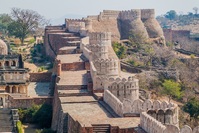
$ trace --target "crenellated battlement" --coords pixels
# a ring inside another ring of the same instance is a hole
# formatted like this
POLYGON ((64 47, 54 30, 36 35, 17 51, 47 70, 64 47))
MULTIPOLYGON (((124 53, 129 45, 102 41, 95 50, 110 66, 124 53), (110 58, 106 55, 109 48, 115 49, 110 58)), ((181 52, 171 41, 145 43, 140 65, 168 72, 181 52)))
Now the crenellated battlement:
POLYGON ((90 33, 89 34, 89 39, 91 40, 102 41, 106 41, 111 40, 111 33, 109 32, 92 32, 90 33))
POLYGON ((155 18, 155 10, 153 9, 141 9, 141 19, 144 19, 155 18))
POLYGON ((112 93, 117 97, 122 103, 124 99, 129 99, 130 101, 134 101, 138 99, 139 99, 139 86, 138 79, 136 79, 133 77, 129 77, 128 79, 124 78, 119 78, 120 77, 116 78, 109 78, 108 83, 109 81, 108 90, 112 93))
POLYGON ((104 11, 100 13, 101 17, 104 18, 108 18, 108 19, 112 18, 117 19, 120 12, 121 11, 109 10, 102 10, 104 11))
POLYGON ((109 32, 91 32, 87 35, 89 36, 89 40, 90 44, 97 44, 111 46, 111 33, 109 32))
POLYGON ((87 20, 85 18, 79 19, 69 19, 67 18, 66 17, 65 22, 85 22, 87 20))
POLYGON ((122 11, 120 12, 119 17, 118 19, 127 20, 131 20, 140 19, 141 17, 141 10, 139 9, 131 9, 133 10, 122 11))

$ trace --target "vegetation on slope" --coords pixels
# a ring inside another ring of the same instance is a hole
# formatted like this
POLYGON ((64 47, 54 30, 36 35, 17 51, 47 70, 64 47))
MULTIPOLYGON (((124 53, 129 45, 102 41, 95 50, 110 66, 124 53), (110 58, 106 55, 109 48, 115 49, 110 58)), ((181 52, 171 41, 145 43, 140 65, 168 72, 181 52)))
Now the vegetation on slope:
POLYGON ((34 105, 30 108, 26 109, 19 109, 19 117, 20 121, 22 121, 24 123, 30 123, 37 124, 42 128, 50 128, 52 119, 52 106, 47 104, 42 104, 44 105, 34 105))

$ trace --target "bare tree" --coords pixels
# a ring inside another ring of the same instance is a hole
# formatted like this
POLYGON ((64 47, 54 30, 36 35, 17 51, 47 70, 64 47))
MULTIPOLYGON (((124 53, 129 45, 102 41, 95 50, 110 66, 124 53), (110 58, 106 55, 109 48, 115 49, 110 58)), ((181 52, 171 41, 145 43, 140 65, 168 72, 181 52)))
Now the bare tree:
POLYGON ((8 28, 9 32, 10 35, 14 35, 15 37, 19 38, 22 44, 24 43, 24 40, 27 36, 29 34, 34 31, 34 32, 39 28, 45 25, 47 21, 45 20, 43 16, 42 16, 36 12, 32 10, 16 8, 12 8, 11 13, 11 14, 13 21, 9 26, 8 28))
POLYGON ((194 7, 193 9, 195 14, 198 14, 198 7, 194 7))

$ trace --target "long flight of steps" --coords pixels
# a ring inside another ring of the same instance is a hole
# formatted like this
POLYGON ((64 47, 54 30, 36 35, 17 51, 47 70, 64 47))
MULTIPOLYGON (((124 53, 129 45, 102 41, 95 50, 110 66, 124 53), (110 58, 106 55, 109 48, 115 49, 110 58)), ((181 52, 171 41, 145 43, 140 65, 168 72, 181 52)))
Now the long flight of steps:
POLYGON ((0 133, 10 132, 10 133, 14 132, 14 127, 12 119, 11 110, 9 109, 0 109, 0 133))
POLYGON ((94 124, 92 125, 93 129, 93 133, 110 133, 110 125, 106 124, 94 124))

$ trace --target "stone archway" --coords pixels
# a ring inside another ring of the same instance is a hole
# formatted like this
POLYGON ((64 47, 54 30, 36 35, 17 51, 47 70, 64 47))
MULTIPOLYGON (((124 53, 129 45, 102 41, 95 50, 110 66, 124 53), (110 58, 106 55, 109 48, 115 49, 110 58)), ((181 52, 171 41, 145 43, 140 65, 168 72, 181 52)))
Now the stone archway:
POLYGON ((9 61, 5 61, 5 62, 4 66, 8 67, 9 65, 9 61))
POLYGON ((13 86, 12 89, 12 93, 17 93, 17 89, 16 86, 13 86))
POLYGON ((16 62, 14 61, 12 61, 11 64, 11 66, 16 66, 16 62))
POLYGON ((3 99, 4 98, 0 97, 0 107, 3 106, 3 99))
POLYGON ((8 86, 6 86, 5 91, 8 93, 10 93, 10 87, 8 86))

